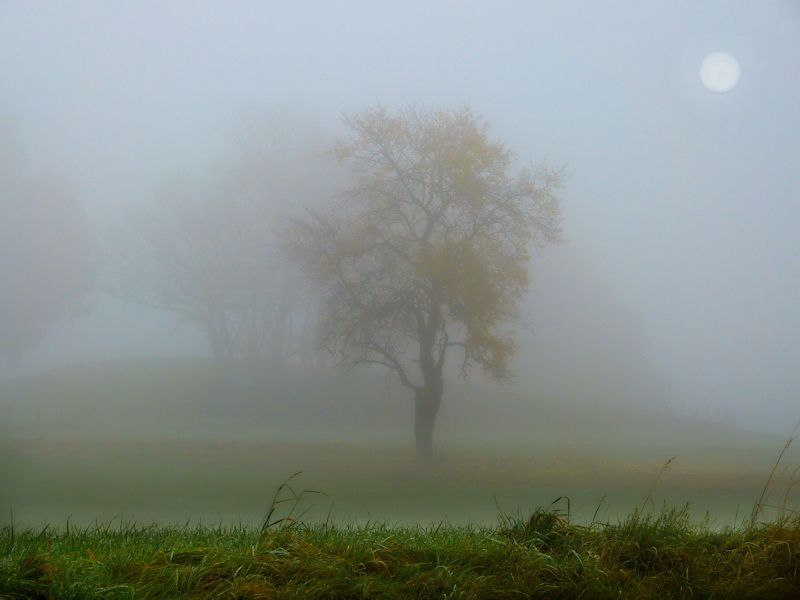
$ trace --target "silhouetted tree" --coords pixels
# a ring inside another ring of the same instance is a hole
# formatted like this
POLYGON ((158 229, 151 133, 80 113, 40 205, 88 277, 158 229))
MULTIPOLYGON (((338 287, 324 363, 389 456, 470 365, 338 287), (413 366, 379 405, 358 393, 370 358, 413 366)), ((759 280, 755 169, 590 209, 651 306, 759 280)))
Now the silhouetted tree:
POLYGON ((213 175, 195 183, 185 181, 162 187, 155 210, 141 212, 131 219, 110 270, 108 289, 116 295, 146 306, 172 311, 205 329, 214 357, 219 361, 242 360, 255 370, 268 361, 279 366, 300 348, 297 338, 306 317, 299 302, 304 282, 287 265, 275 260, 275 224, 293 205, 309 203, 325 184, 325 161, 318 133, 291 116, 283 113, 262 118, 250 116, 242 127, 233 149, 220 161, 213 175))
POLYGON ((513 155, 504 145, 489 138, 487 125, 468 110, 442 111, 411 108, 395 113, 375 107, 345 119, 352 137, 336 146, 336 155, 350 170, 355 182, 327 213, 316 212, 293 222, 286 234, 286 252, 301 263, 312 280, 326 292, 321 326, 322 341, 343 367, 374 363, 392 370, 415 397, 415 447, 421 460, 432 457, 434 427, 444 391, 443 373, 450 348, 460 349, 461 375, 475 364, 491 379, 504 380, 515 345, 509 324, 515 319, 518 301, 528 286, 529 245, 553 242, 559 238, 560 209, 554 192, 560 182, 559 174, 544 167, 512 173, 513 155))

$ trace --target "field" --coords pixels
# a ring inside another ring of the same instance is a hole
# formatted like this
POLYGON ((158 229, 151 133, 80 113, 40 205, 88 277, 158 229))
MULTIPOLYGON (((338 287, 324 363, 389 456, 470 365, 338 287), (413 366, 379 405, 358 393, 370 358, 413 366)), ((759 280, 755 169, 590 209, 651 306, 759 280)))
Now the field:
MULTIPOLYGON (((509 511, 547 505, 560 496, 569 497, 572 520, 588 521, 597 509, 601 519, 620 519, 641 503, 664 461, 648 455, 635 460, 593 455, 591 449, 569 452, 543 448, 530 455, 512 451, 488 453, 465 449, 449 449, 438 462, 421 469, 407 448, 326 444, 275 444, 252 442, 147 441, 94 442, 29 440, 0 443, 0 462, 6 475, 5 503, 12 508, 16 524, 37 527, 47 524, 86 524, 115 518, 150 523, 195 522, 255 525, 262 517, 274 489, 293 472, 303 471, 295 486, 325 492, 308 498, 304 506, 311 518, 325 518, 329 513, 339 521, 379 520, 400 523, 495 523, 499 509, 509 511)), ((775 451, 762 455, 763 463, 724 468, 714 464, 712 456, 688 465, 677 459, 663 474, 653 499, 654 505, 691 503, 694 517, 702 518, 707 511, 723 526, 748 515, 766 480, 775 451)), ((786 486, 776 481, 769 502, 781 503, 786 486)))
POLYGON ((454 388, 461 410, 442 414, 437 460, 420 466, 411 449, 407 405, 380 381, 366 378, 343 384, 316 372, 270 380, 268 385, 223 387, 206 365, 189 362, 166 365, 127 362, 71 369, 7 383, 0 388, 0 412, 6 416, 0 435, 3 521, 0 597, 27 598, 137 597, 266 598, 440 597, 633 598, 780 598, 797 596, 800 529, 795 518, 797 448, 790 446, 766 489, 757 527, 749 521, 785 440, 724 425, 606 407, 567 407, 543 398, 531 403, 509 395, 487 404, 478 398, 486 389, 454 388), (274 505, 274 491, 296 471, 290 485, 299 500, 285 487, 279 497, 290 501, 274 505), (262 532, 259 528, 273 505, 272 525, 262 532))
MULTIPOLYGON (((298 486, 323 491, 308 504, 309 516, 356 522, 495 524, 498 511, 526 510, 568 496, 572 521, 585 522, 596 512, 606 520, 622 519, 640 504, 665 461, 676 457, 661 478, 651 504, 690 505, 696 519, 710 513, 718 525, 730 525, 750 512, 785 439, 718 424, 692 421, 610 407, 570 407, 554 401, 515 396, 512 388, 451 385, 437 431, 438 460, 421 470, 412 453, 409 400, 379 378, 352 377, 346 382, 322 373, 296 372, 240 387, 222 386, 210 365, 199 361, 118 361, 53 372, 0 385, 0 474, 5 484, 0 492, 0 518, 24 526, 63 525, 67 519, 81 525, 118 518, 143 522, 257 524, 275 487, 293 472, 302 471, 298 486)), ((769 491, 768 504, 782 504, 800 454, 791 447, 769 491)), ((784 499, 793 506, 796 487, 784 499)))

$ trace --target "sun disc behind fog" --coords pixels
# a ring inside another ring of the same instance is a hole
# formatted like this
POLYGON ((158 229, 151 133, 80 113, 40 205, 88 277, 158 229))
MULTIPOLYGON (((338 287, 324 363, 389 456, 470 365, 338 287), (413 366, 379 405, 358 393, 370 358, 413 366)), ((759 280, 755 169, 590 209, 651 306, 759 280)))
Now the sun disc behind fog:
POLYGON ((723 52, 714 52, 705 57, 700 68, 700 78, 705 87, 712 92, 723 93, 730 91, 738 84, 740 77, 740 67, 738 62, 734 57, 727 53, 723 52))

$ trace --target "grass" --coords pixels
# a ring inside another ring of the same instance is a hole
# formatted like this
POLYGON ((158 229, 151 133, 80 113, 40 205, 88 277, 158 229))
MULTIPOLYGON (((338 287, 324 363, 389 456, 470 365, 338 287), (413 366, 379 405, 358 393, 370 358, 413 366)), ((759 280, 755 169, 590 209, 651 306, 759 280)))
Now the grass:
MULTIPOLYGON (((397 522, 438 522, 495 524, 498 504, 507 512, 548 503, 561 494, 570 496, 573 522, 590 522, 600 497, 607 496, 597 515, 600 520, 618 520, 639 506, 669 452, 662 451, 662 458, 635 456, 623 460, 608 455, 603 448, 582 450, 536 448, 526 452, 447 448, 439 461, 422 471, 418 470, 412 448, 329 444, 293 444, 178 441, 174 442, 8 441, 0 440, 0 526, 8 517, 8 506, 13 506, 16 523, 37 529, 48 523, 63 523, 67 518, 80 525, 109 520, 116 515, 140 522, 219 522, 257 525, 264 514, 264 502, 292 469, 303 470, 302 485, 327 492, 327 497, 309 497, 309 518, 322 519, 331 508, 337 520, 391 519, 397 522)), ((688 500, 697 519, 709 511, 723 524, 732 523, 737 514, 748 517, 776 454, 773 448, 752 464, 732 458, 724 463, 709 459, 705 464, 683 448, 681 454, 663 475, 648 507, 666 502, 677 506, 688 500)), ((787 488, 788 476, 778 470, 765 504, 779 504, 787 488)), ((789 504, 799 501, 800 488, 792 489, 789 504)), ((772 517, 774 510, 765 505, 764 516, 772 517)))
MULTIPOLYGON (((205 360, 122 360, 66 368, 0 383, 0 524, 7 522, 8 506, 13 506, 17 523, 32 527, 71 520, 82 525, 120 515, 139 522, 215 522, 256 524, 264 514, 262 502, 291 471, 304 470, 303 481, 328 493, 329 499, 319 499, 308 516, 322 518, 333 501, 336 518, 357 521, 386 517, 401 522, 495 523, 494 496, 507 511, 545 504, 561 494, 572 498, 573 521, 590 521, 598 499, 607 494, 598 518, 618 520, 642 504, 642 498, 666 457, 677 455, 648 506, 689 502, 696 518, 710 511, 723 525, 749 513, 783 439, 735 428, 607 407, 575 406, 555 399, 533 398, 505 385, 488 388, 450 381, 436 433, 438 463, 420 475, 413 457, 411 402, 403 390, 387 390, 384 379, 367 372, 339 379, 327 371, 291 370, 240 386, 223 385, 205 360)), ((800 491, 784 485, 794 477, 778 469, 774 474, 771 497, 764 498, 764 516, 770 517, 784 490, 796 500, 800 491)), ((800 446, 788 448, 783 462, 800 465, 800 446)))
POLYGON ((780 518, 761 523, 755 518, 783 456, 781 452, 748 521, 722 530, 692 519, 688 506, 645 512, 657 485, 674 460, 670 459, 660 468, 640 508, 618 523, 599 523, 594 516, 588 526, 570 522, 571 499, 562 496, 546 508, 539 508, 527 515, 501 513, 496 527, 444 524, 433 527, 369 524, 304 523, 303 500, 318 491, 295 489, 296 473, 276 488, 260 527, 146 526, 122 522, 78 528, 67 523, 65 530, 3 528, 0 540, 0 599, 43 598, 192 598, 196 599, 249 598, 345 599, 356 598, 541 598, 638 599, 691 598, 779 599, 800 597, 800 515, 783 505, 780 518))
MULTIPOLYGON (((505 447, 460 446, 442 432, 440 460, 420 470, 411 450, 383 439, 346 442, 314 435, 281 417, 282 404, 263 402, 264 420, 243 401, 230 404, 240 416, 229 424, 236 435, 220 430, 221 419, 198 420, 200 385, 191 387, 198 365, 135 368, 123 363, 115 373, 102 367, 94 374, 68 372, 0 388, 0 405, 5 398, 9 435, 0 434, 0 511, 13 505, 13 524, 0 529, 0 598, 586 598, 800 598, 800 516, 796 510, 800 467, 793 432, 775 459, 776 438, 725 428, 596 411, 584 430, 575 431, 577 413, 543 408, 532 444, 513 437, 505 447), (303 479, 329 495, 296 489, 297 478, 285 480, 287 465, 304 470, 303 479), (588 435, 595 431, 619 437, 632 431, 637 434, 620 440, 588 435), (165 431, 142 431, 139 425, 157 421, 165 431), (237 434, 244 421, 249 421, 253 436, 237 434), (288 433, 289 440, 274 435, 265 423, 288 433), (177 398, 176 403, 157 412, 165 398, 177 398), (395 522, 374 521, 374 515, 391 515, 395 522), (513 507, 546 506, 526 513, 513 507), (668 508, 689 499, 692 507, 668 508), (170 524, 187 517, 183 527, 170 524)), ((303 415, 333 414, 331 406, 314 404, 319 392, 290 381, 303 415)), ((364 427, 384 434, 378 419, 364 427)), ((340 438, 350 437, 343 415, 340 438)))
MULTIPOLYGON (((72 366, 0 382, 0 437, 45 435, 49 439, 64 437, 119 440, 147 438, 184 439, 233 438, 244 441, 318 441, 410 444, 411 440, 413 400, 406 390, 379 372, 353 371, 344 378, 329 370, 291 368, 240 379, 220 376, 212 364, 200 359, 120 360, 72 366)), ((523 387, 448 380, 436 435, 437 444, 465 443, 486 446, 567 445, 584 444, 619 447, 627 457, 634 447, 668 446, 672 451, 689 445, 728 446, 735 437, 739 446, 768 446, 771 451, 778 445, 775 436, 758 434, 725 423, 694 420, 666 414, 645 402, 636 410, 612 397, 590 404, 569 402, 559 396, 535 395, 523 387)))
POLYGON ((243 527, 147 527, 133 524, 101 525, 86 528, 14 532, 7 527, 0 540, 0 598, 549 598, 717 598, 800 598, 800 522, 791 519, 720 531, 692 521, 687 510, 665 510, 647 515, 636 514, 616 524, 572 525, 564 513, 540 509, 526 516, 503 515, 496 527, 438 525, 434 527, 419 526, 306 524, 291 519, 263 529, 243 527))

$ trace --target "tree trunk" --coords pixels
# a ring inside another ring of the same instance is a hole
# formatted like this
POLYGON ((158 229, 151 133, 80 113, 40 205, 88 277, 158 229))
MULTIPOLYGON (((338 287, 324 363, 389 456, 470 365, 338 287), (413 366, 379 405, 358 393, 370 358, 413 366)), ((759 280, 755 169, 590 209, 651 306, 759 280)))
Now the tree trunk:
POLYGON ((433 435, 435 427, 436 418, 440 407, 442 395, 442 385, 427 385, 424 389, 416 392, 415 401, 415 438, 417 459, 422 462, 429 462, 433 457, 433 435))

